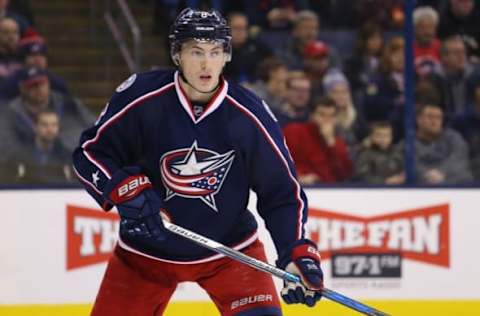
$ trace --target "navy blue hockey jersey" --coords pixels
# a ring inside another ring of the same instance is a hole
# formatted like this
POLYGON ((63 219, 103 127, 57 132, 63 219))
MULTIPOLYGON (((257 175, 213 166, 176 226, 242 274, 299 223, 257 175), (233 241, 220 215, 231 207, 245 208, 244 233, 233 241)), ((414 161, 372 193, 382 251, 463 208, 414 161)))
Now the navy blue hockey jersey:
MULTIPOLYGON (((116 169, 126 166, 140 166, 149 178, 163 200, 173 222, 179 225, 239 250, 251 244, 257 237, 257 224, 253 216, 247 209, 250 189, 254 190, 258 197, 257 208, 271 234, 278 252, 303 237, 307 208, 306 198, 296 178, 294 167, 279 126, 265 103, 245 88, 229 83, 222 79, 219 89, 200 114, 195 115, 193 106, 179 84, 178 72, 168 71, 153 71, 134 75, 119 86, 94 126, 83 132, 79 146, 74 153, 74 165, 77 175, 87 190, 103 208, 106 204, 101 192, 116 169)), ((164 242, 145 242, 131 237, 121 230, 119 245, 127 250, 164 261, 188 263, 204 262, 220 257, 188 240, 171 234, 164 242)))

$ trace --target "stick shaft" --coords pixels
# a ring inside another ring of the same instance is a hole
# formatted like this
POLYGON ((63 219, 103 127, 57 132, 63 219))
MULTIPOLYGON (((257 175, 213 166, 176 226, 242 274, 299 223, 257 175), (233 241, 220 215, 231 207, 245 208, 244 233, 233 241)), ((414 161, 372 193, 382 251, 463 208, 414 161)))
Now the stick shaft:
MULTIPOLYGON (((280 278, 287 281, 301 283, 301 279, 297 276, 260 260, 248 256, 241 252, 191 231, 169 222, 164 221, 164 224, 167 229, 173 233, 190 240, 204 247, 233 259, 239 261, 252 267, 280 278)), ((322 296, 366 315, 377 316, 388 316, 388 315, 369 306, 327 288, 322 288, 322 296)))

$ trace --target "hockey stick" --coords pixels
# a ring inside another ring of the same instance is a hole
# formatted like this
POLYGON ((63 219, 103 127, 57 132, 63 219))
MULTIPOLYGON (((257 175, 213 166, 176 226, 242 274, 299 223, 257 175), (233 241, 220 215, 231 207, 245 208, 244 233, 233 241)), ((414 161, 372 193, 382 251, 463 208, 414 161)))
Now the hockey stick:
MULTIPOLYGON (((192 241, 204 247, 226 256, 230 258, 241 262, 254 268, 273 275, 287 281, 301 283, 301 281, 299 277, 295 275, 264 262, 246 255, 240 252, 215 241, 198 234, 167 221, 163 221, 165 226, 169 231, 192 241)), ((366 315, 377 316, 389 316, 388 314, 384 313, 362 303, 352 299, 332 290, 323 287, 322 292, 322 296, 366 315)))

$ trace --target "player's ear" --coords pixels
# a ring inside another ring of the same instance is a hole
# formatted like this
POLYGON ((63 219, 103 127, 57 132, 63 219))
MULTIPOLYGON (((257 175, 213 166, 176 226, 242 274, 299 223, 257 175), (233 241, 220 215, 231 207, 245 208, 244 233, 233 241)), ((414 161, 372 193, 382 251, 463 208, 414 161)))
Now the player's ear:
POLYGON ((173 55, 172 58, 173 63, 177 66, 181 65, 180 64, 180 58, 179 53, 177 53, 173 55))

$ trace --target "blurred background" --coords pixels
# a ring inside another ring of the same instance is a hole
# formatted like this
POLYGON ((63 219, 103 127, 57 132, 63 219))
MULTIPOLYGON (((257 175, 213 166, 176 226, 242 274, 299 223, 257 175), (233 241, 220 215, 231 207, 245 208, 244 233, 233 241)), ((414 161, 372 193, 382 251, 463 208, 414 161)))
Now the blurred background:
POLYGON ((90 0, 48 1, 0 0, 0 152, 0 182, 3 186, 57 184, 77 185, 70 166, 70 151, 76 146, 80 132, 93 123, 117 85, 134 72, 172 67, 168 46, 169 27, 180 10, 186 6, 220 10, 227 18, 232 29, 233 59, 225 68, 225 77, 254 91, 266 101, 282 126, 302 183, 308 186, 478 186, 480 182, 480 4, 473 0, 404 1, 400 0, 298 0, 260 1, 90 0))
MULTIPOLYGON (((72 214, 66 204, 79 199, 86 206, 94 205, 84 197, 71 166, 71 152, 77 144, 81 131, 93 124, 117 86, 134 72, 174 68, 169 55, 168 32, 175 17, 184 8, 217 9, 227 18, 232 30, 233 56, 224 73, 227 80, 240 83, 264 99, 278 119, 297 168, 299 179, 313 197, 313 207, 320 207, 323 196, 338 208, 351 212, 352 207, 365 207, 357 216, 379 216, 387 211, 411 210, 440 203, 448 206, 440 211, 447 226, 441 230, 442 251, 460 240, 463 246, 479 242, 473 226, 470 235, 452 235, 478 220, 471 209, 478 208, 480 180, 480 1, 474 0, 213 0, 209 1, 195 0, 0 0, 0 184, 2 200, 14 205, 44 197, 64 191, 58 210, 47 210, 63 216, 51 238, 68 229, 72 214), (356 197, 348 204, 342 204, 346 195, 356 197), (448 213, 453 218, 461 213, 460 220, 448 221, 448 213), (379 208, 365 211, 380 200, 379 208), (64 189, 74 190, 77 195, 68 195, 64 189), (363 196, 371 197, 370 204, 363 196)), ((53 294, 47 300, 0 299, 0 304, 56 302, 53 294)), ((82 233, 72 228, 59 246, 63 254, 72 236, 82 233)), ((438 297, 458 299, 479 299, 477 293, 438 297)), ((94 293, 104 268, 102 265, 91 288, 85 291, 94 293)), ((21 218, 16 218, 19 225, 32 220, 26 209, 21 218)), ((455 265, 452 256, 441 252, 442 260, 450 258, 446 266, 455 265)), ((12 272, 19 261, 4 261, 12 272)), ((462 268, 467 284, 471 272, 462 268)), ((11 312, 0 309, 0 315, 18 315, 11 312)), ((85 303, 82 299, 70 299, 74 303, 85 303)), ((318 218, 331 215, 319 211, 318 218)), ((40 221, 47 217, 36 213, 40 221)), ((469 283, 469 290, 479 290, 469 283)), ((383 295, 366 296, 375 299, 383 295)))

